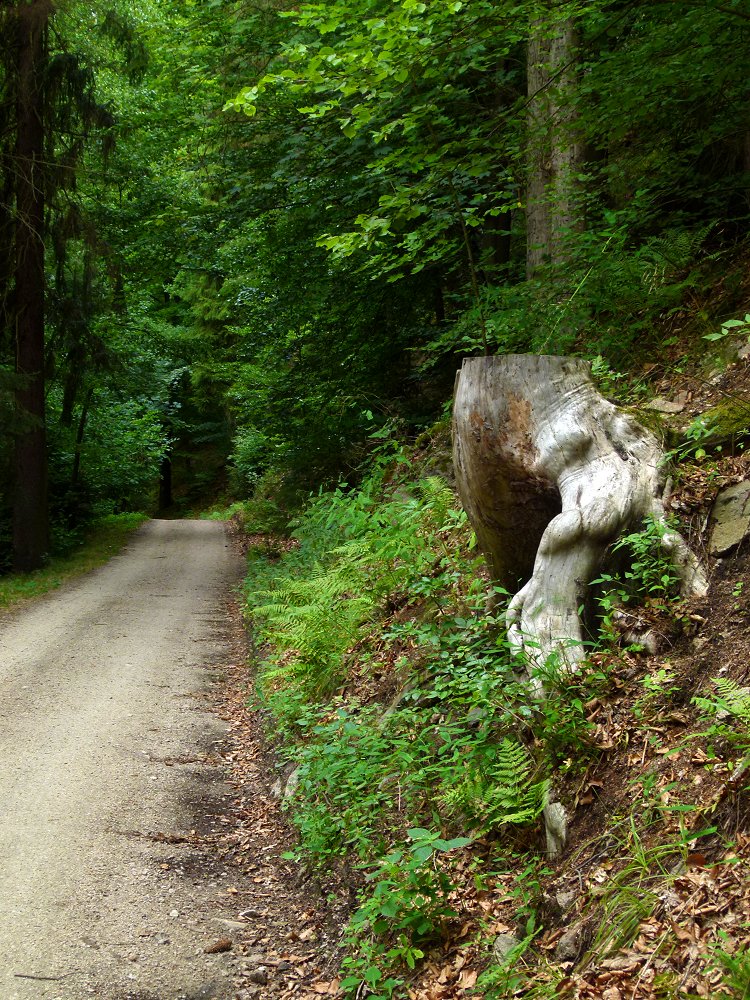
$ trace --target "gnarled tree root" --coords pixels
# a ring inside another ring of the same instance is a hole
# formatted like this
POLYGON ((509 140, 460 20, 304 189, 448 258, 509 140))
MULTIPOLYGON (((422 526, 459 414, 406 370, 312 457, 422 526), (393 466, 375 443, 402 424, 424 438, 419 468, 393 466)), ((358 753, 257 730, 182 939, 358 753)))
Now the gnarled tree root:
POLYGON ((603 398, 592 383, 588 362, 573 358, 520 355, 466 359, 458 376, 454 404, 454 462, 459 493, 495 580, 512 593, 523 582, 510 602, 507 618, 510 641, 531 666, 543 667, 553 660, 572 669, 584 658, 583 631, 579 608, 586 604, 588 585, 600 568, 607 547, 623 533, 651 519, 665 527, 661 543, 680 580, 683 595, 705 595, 707 588, 706 573, 682 537, 667 524, 664 507, 664 454, 656 437, 630 414, 603 398))

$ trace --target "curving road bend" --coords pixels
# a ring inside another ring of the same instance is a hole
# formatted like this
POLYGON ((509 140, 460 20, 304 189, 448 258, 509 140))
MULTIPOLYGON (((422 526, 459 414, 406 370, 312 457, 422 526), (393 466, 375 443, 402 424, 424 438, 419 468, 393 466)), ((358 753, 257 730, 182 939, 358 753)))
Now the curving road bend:
POLYGON ((0 621, 0 999, 5 1000, 77 1000, 94 996, 114 1000, 230 1000, 233 996, 233 955, 205 953, 233 915, 220 873, 209 871, 190 833, 219 811, 224 788, 221 770, 210 758, 225 734, 224 725, 206 711, 200 696, 228 656, 224 598, 242 574, 242 559, 229 544, 222 524, 205 521, 150 521, 135 534, 126 549, 103 568, 0 621))

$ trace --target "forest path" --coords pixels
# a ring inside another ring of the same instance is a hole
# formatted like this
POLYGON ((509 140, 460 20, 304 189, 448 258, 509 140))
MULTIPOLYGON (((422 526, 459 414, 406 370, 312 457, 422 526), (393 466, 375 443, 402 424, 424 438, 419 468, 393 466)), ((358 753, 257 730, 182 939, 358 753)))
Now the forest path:
POLYGON ((214 754, 225 733, 225 725, 207 711, 200 694, 227 653, 224 599, 242 573, 242 559, 230 545, 222 524, 198 521, 151 521, 138 531, 124 551, 101 569, 0 622, 0 997, 4 1000, 67 1000, 95 996, 113 1000, 229 1000, 233 995, 233 955, 204 953, 220 938, 230 902, 218 871, 210 872, 191 832, 219 813, 227 790, 214 754))

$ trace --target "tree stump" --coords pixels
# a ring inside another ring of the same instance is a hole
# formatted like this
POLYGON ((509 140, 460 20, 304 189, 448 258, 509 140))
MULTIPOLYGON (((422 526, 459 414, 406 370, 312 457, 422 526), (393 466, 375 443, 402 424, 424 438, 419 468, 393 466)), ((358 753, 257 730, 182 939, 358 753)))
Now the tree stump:
POLYGON ((650 517, 666 526, 661 545, 677 570, 684 595, 705 595, 708 583, 699 562, 680 535, 666 524, 663 502, 665 483, 664 456, 657 438, 632 415, 603 398, 592 383, 589 363, 579 359, 550 356, 519 355, 466 359, 457 377, 453 424, 453 455, 459 494, 495 581, 513 594, 507 614, 509 639, 517 652, 524 654, 529 667, 545 667, 553 654, 563 666, 574 667, 584 658, 583 629, 579 609, 587 603, 587 587, 600 568, 607 548, 625 530, 635 529, 650 517))

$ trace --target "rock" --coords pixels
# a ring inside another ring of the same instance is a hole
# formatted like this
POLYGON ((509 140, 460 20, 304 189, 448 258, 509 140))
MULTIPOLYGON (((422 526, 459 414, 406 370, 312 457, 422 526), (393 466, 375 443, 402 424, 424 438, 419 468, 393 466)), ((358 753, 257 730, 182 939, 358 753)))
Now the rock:
POLYGON ((511 934, 504 933, 498 935, 493 944, 493 957, 498 963, 502 964, 513 949, 521 943, 518 938, 511 934))
POLYGON ((711 512, 712 529, 710 538, 709 551, 711 555, 716 556, 726 554, 740 544, 750 532, 750 481, 745 481, 726 488, 719 493, 711 512))
POLYGON ((261 966, 255 969, 248 970, 244 975, 250 982, 260 985, 266 985, 268 982, 268 975, 267 970, 261 966))
POLYGON ((556 893, 555 899, 562 913, 566 913, 571 908, 575 901, 577 894, 573 891, 560 891, 556 893))
POLYGON ((621 642, 626 645, 639 645, 648 656, 657 656, 667 641, 666 636, 654 630, 645 621, 641 621, 634 617, 630 612, 626 613, 618 609, 613 614, 614 623, 621 634, 621 642))
POLYGON ((212 918, 212 922, 220 925, 230 930, 244 930, 248 929, 248 925, 245 921, 233 920, 221 918, 212 918))
POLYGON ((546 805, 543 811, 547 844, 547 853, 550 858, 557 857, 562 851, 567 841, 567 816, 564 808, 560 802, 553 802, 546 805))
POLYGON ((653 629, 649 629, 638 638, 637 642, 643 649, 646 654, 652 657, 658 655, 664 645, 664 636, 653 629))
POLYGON ((673 401, 662 397, 657 397, 645 404, 644 408, 656 412, 666 414, 674 414, 682 412, 685 408, 687 397, 685 393, 680 393, 673 401))
POLYGON ((299 768, 295 768, 288 777, 283 795, 284 800, 288 800, 294 793, 299 783, 299 768))
POLYGON ((558 942, 555 952, 555 958, 557 962, 562 963, 575 961, 578 956, 580 948, 580 932, 578 928, 572 928, 566 932, 558 942))
POLYGON ((712 446, 746 437, 750 428, 750 412, 747 402, 741 398, 737 398, 732 395, 726 395, 720 402, 702 413, 700 418, 706 429, 706 434, 701 441, 703 446, 712 446))
POLYGON ((277 799, 281 799, 283 794, 283 784, 281 779, 279 778, 273 785, 270 791, 272 798, 277 799))

